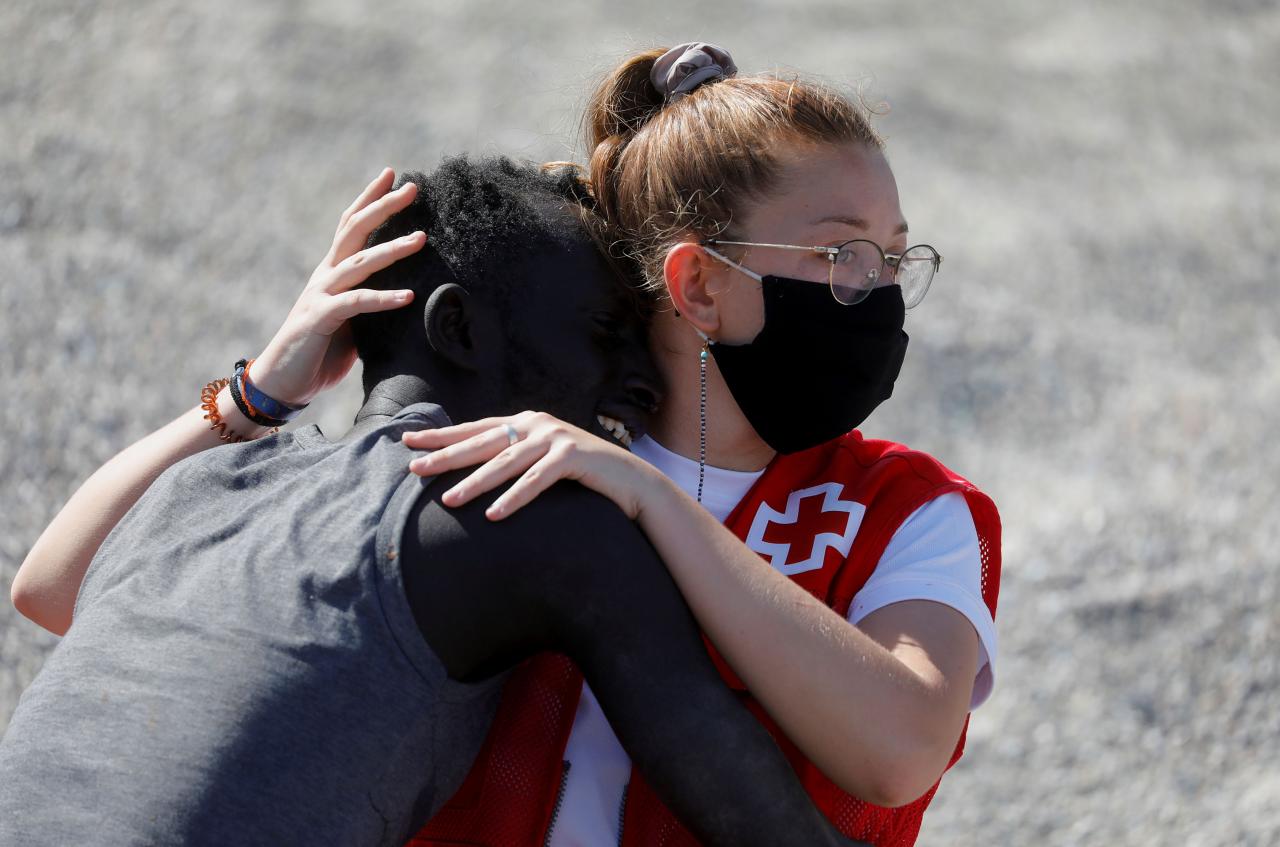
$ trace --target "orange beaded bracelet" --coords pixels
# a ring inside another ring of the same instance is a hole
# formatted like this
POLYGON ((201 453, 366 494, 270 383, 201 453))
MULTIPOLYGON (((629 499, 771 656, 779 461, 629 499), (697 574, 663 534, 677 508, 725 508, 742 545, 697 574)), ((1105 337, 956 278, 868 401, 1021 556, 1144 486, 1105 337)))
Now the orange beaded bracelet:
MULTIPOLYGON (((236 443, 253 440, 229 430, 228 424, 223 420, 217 404, 217 397, 220 391, 230 383, 230 378, 220 378, 210 382, 201 391, 201 407, 205 413, 203 418, 211 423, 210 429, 217 432, 220 439, 232 443, 236 443)), ((265 435, 272 435, 280 431, 278 426, 269 430, 265 435)))

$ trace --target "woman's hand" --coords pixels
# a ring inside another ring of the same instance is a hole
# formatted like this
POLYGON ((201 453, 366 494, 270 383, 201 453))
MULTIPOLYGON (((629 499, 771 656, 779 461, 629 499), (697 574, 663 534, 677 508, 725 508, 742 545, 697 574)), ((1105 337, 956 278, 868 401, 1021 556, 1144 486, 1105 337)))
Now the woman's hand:
POLYGON ((421 249, 427 240, 421 231, 362 250, 370 234, 390 217, 408 206, 416 196, 417 186, 410 182, 393 192, 389 191, 395 176, 390 168, 384 170, 342 214, 331 248, 314 272, 280 329, 252 366, 252 382, 268 395, 283 402, 300 405, 342 380, 355 362, 356 353, 347 320, 357 314, 401 308, 411 302, 413 294, 410 290, 381 291, 357 288, 374 273, 421 249))
POLYGON ((664 478, 650 466, 621 447, 543 412, 525 412, 511 417, 494 417, 453 426, 405 433, 402 441, 411 448, 433 450, 429 455, 413 459, 409 469, 424 477, 479 464, 479 468, 446 492, 441 499, 446 506, 457 507, 519 476, 518 480, 485 510, 488 518, 497 521, 515 512, 559 480, 572 479, 611 499, 632 521, 639 518, 648 498, 658 496, 664 478))

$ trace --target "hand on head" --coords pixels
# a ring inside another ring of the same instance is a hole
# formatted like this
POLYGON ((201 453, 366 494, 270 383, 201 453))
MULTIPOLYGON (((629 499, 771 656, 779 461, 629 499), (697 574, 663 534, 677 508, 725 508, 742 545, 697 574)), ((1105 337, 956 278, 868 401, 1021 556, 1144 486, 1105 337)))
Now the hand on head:
POLYGON ((311 277, 283 323, 253 367, 253 383, 270 397, 288 403, 303 404, 319 393, 343 380, 356 360, 356 353, 347 322, 354 315, 400 308, 412 302, 413 290, 377 290, 360 287, 371 275, 420 250, 427 241, 425 233, 418 231, 397 239, 365 248, 369 235, 391 217, 414 201, 418 186, 411 181, 391 192, 395 173, 388 167, 366 188, 341 215, 331 247, 311 277))

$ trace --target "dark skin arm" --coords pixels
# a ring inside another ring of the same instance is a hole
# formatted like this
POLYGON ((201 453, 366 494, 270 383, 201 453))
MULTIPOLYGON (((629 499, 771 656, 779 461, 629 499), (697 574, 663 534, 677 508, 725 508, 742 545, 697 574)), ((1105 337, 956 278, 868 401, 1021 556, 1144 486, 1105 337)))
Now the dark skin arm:
POLYGON ((606 499, 570 482, 559 484, 498 526, 482 515, 492 496, 453 510, 440 506, 437 498, 455 478, 445 477, 432 484, 417 505, 403 547, 405 588, 424 637, 456 680, 478 679, 506 669, 537 652, 551 650, 568 654, 582 671, 628 753, 662 799, 701 840, 710 845, 846 845, 855 843, 841 836, 815 808, 772 738, 722 681, 705 650, 696 623, 657 554, 636 526, 606 499))

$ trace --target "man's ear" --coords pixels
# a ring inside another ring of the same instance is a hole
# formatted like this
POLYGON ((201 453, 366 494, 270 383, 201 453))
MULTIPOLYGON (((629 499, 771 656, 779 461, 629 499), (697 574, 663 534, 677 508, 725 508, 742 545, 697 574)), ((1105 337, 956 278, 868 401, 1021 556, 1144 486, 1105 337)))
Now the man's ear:
POLYGON ((466 289, 455 283, 445 283, 436 288, 431 294, 425 307, 423 316, 425 333, 429 344, 436 354, 456 365, 468 370, 476 370, 476 348, 473 330, 472 300, 466 289))

